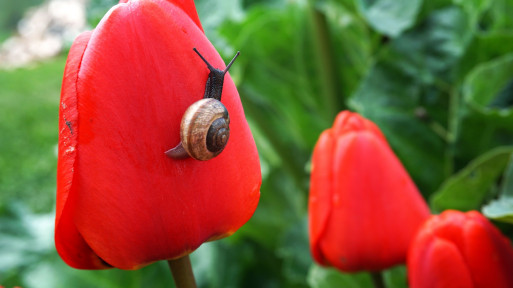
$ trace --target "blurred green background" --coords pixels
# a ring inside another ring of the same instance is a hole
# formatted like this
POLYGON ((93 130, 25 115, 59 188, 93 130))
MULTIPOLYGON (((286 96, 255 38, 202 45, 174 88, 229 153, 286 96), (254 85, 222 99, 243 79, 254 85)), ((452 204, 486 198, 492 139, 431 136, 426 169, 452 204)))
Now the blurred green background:
MULTIPOLYGON (((263 178, 260 204, 252 219, 232 237, 205 244, 191 255, 199 287, 368 287, 372 285, 368 273, 345 274, 313 264, 309 251, 307 229, 307 203, 311 152, 320 133, 331 126, 336 114, 345 109, 356 111, 375 122, 382 130, 435 213, 446 209, 481 210, 499 226, 510 239, 513 235, 510 223, 513 218, 513 165, 511 159, 513 151, 513 0, 327 0, 321 1, 247 0, 194 1, 207 35, 227 62, 238 49, 242 54, 230 71, 237 86, 260 154, 263 178)), ((67 267, 56 254, 53 243, 58 112, 60 88, 67 52, 65 48, 59 55, 21 68, 0 70, 0 285, 7 287, 172 287, 172 279, 165 263, 157 263, 136 271, 80 271, 67 267)), ((40 0, 0 0, 0 42, 16 34, 17 23, 28 9, 44 2, 40 0)), ((111 0, 89 0, 87 4, 87 23, 93 28, 108 9, 118 2, 111 0)), ((399 266, 385 272, 387 287, 406 287, 405 266, 399 266)))

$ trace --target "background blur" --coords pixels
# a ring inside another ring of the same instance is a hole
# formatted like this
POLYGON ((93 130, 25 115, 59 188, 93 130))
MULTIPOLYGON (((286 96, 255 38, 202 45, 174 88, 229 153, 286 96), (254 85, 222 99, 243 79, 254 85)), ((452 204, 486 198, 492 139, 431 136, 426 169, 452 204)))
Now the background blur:
MULTIPOLYGON (((511 238, 513 213, 513 189, 506 186, 513 181, 513 113, 513 0, 259 0, 235 0, 215 1, 201 0, 195 2, 207 36, 227 62, 238 49, 242 53, 230 72, 237 85, 261 158, 263 177, 260 203, 253 218, 232 237, 202 245, 191 257, 199 287, 368 287, 372 285, 368 273, 345 274, 313 264, 309 250, 307 230, 307 203, 311 152, 320 133, 331 126, 336 114, 345 109, 356 111, 378 124, 435 213, 449 208, 463 210, 478 209, 491 219, 511 238)), ((57 255, 53 242, 58 114, 60 88, 67 52, 76 34, 93 28, 116 0, 0 0, 0 287, 172 287, 172 279, 166 263, 157 263, 137 271, 82 271, 69 268, 57 255)), ((388 287, 406 287, 405 268, 400 266, 384 272, 388 287)))

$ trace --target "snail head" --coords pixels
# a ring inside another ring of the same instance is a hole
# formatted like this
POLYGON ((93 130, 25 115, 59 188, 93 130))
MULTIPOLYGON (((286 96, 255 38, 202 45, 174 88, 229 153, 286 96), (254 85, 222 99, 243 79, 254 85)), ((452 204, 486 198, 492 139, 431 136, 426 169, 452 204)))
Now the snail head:
POLYGON ((224 77, 227 72, 232 65, 236 58, 239 56, 240 52, 237 52, 236 54, 224 70, 218 69, 213 67, 199 52, 196 48, 192 48, 198 55, 206 64, 210 72, 207 81, 205 89, 205 93, 203 98, 212 98, 216 99, 220 101, 221 100, 222 92, 224 81, 224 77))

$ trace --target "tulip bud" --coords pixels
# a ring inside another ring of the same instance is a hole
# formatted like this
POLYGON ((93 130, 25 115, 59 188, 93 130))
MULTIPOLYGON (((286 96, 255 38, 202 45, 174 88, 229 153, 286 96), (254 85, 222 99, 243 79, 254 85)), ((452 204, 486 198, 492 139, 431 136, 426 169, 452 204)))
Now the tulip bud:
POLYGON ((309 217, 310 247, 315 260, 321 265, 334 266, 343 271, 351 272, 364 270, 377 271, 405 261, 409 244, 418 228, 429 215, 429 210, 424 200, 406 171, 389 146, 384 136, 375 124, 355 113, 344 111, 337 116, 333 128, 327 130, 322 133, 313 152, 309 206, 309 217))
POLYGON ((205 242, 225 237, 235 232, 251 217, 259 201, 261 177, 258 153, 243 111, 237 90, 229 74, 225 76, 222 94, 222 102, 230 114, 230 140, 220 155, 208 161, 198 161, 191 158, 178 160, 167 157, 164 152, 180 143, 180 124, 183 114, 191 104, 203 98, 209 71, 202 59, 193 51, 195 47, 216 68, 224 69, 224 62, 204 34, 192 0, 124 0, 109 11, 94 31, 82 34, 75 41, 68 56, 61 94, 57 183, 57 197, 55 241, 57 250, 64 261, 74 268, 99 269, 113 267, 124 269, 135 269, 156 261, 174 259, 187 255, 205 242))
POLYGON ((411 288, 466 287, 483 288, 487 287, 502 288, 513 287, 513 249, 508 239, 481 214, 475 210, 465 213, 459 211, 447 210, 441 214, 432 216, 421 228, 412 243, 408 253, 408 275, 411 288))

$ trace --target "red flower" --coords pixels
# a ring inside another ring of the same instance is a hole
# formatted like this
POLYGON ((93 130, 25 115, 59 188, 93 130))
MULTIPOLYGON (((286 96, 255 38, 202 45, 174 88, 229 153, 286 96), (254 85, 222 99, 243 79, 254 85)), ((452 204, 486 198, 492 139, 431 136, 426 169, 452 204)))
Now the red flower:
POLYGON ((315 260, 322 265, 332 265, 343 271, 380 270, 404 262, 409 244, 415 233, 422 223, 429 215, 428 207, 409 176, 387 143, 386 139, 375 124, 355 113, 344 111, 339 114, 332 128, 322 132, 313 152, 310 194, 309 200, 310 240, 311 250, 315 260))
POLYGON ((412 288, 427 287, 431 288, 448 287, 492 287, 496 288, 507 287, 513 287, 513 249, 508 239, 501 234, 483 215, 476 211, 472 211, 465 213, 458 211, 448 210, 439 215, 432 216, 422 227, 412 243, 408 255, 408 271, 409 281, 412 288))
POLYGON ((180 143, 180 121, 186 109, 194 102, 203 97, 209 69, 193 50, 194 46, 216 68, 224 69, 225 64, 203 32, 192 0, 140 0, 122 2, 111 9, 94 31, 82 34, 75 41, 68 56, 62 88, 60 112, 56 226, 55 235, 56 247, 62 259, 72 267, 86 269, 100 269, 112 266, 124 269, 135 269, 158 260, 178 258, 193 251, 204 242, 225 237, 233 233, 251 217, 258 203, 261 178, 258 154, 242 108, 236 88, 228 73, 225 78, 222 101, 230 114, 230 139, 222 154, 208 161, 199 161, 192 159, 175 160, 166 156, 164 152, 180 143))

